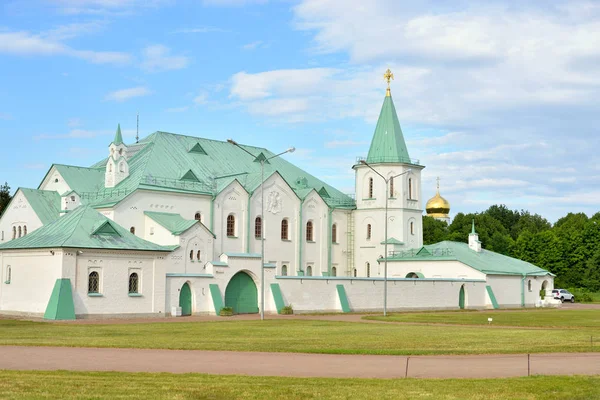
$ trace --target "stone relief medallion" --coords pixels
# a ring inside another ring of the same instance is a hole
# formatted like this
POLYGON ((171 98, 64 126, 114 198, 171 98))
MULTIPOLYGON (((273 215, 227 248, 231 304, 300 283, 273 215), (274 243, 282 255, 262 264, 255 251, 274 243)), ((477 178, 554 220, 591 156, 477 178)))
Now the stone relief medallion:
POLYGON ((266 211, 275 214, 277 214, 281 212, 283 207, 282 202, 282 198, 279 192, 275 191, 270 191, 267 198, 266 211))

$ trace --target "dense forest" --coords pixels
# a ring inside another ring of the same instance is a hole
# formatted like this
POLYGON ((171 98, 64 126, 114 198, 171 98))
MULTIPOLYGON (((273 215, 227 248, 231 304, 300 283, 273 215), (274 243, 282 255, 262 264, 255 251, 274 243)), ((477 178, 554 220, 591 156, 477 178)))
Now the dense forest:
POLYGON ((482 213, 470 214, 458 213, 450 225, 429 217, 423 217, 424 244, 430 244, 445 240, 467 242, 473 218, 483 248, 530 262, 557 275, 555 281, 555 287, 579 287, 595 292, 600 290, 600 211, 590 218, 583 213, 571 213, 560 219, 553 225, 537 213, 533 215, 526 211, 511 211, 504 205, 494 205, 482 213))

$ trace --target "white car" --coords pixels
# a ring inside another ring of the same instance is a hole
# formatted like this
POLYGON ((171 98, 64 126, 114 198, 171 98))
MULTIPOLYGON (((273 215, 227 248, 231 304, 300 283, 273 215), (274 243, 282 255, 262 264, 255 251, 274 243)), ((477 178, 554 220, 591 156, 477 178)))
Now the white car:
POLYGON ((552 291, 552 295, 554 299, 558 299, 562 302, 566 301, 570 301, 571 303, 575 303, 575 299, 574 295, 567 290, 563 289, 553 289, 552 291))

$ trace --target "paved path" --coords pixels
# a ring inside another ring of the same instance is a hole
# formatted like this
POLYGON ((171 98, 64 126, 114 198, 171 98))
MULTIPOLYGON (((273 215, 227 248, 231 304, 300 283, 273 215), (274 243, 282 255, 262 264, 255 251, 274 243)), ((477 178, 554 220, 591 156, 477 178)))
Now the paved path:
MULTIPOLYGON (((324 377, 347 378, 402 378, 406 376, 416 378, 491 378, 528 376, 528 355, 437 356, 410 356, 338 355, 282 353, 238 352, 175 350, 90 348, 10 346, 0 346, 0 369, 21 370, 63 370, 96 371, 150 372, 232 374, 264 376, 324 377)), ((550 375, 578 374, 585 375, 600 375, 600 353, 563 353, 559 354, 531 354, 530 364, 531 374, 550 375)))

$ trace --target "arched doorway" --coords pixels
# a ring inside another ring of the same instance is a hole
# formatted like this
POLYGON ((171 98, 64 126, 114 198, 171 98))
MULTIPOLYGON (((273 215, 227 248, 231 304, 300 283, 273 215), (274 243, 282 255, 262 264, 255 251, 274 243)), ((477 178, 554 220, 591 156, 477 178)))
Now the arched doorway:
POLYGON ((188 316, 192 314, 192 298, 191 289, 187 281, 182 287, 180 291, 179 300, 179 307, 181 307, 182 312, 182 316, 188 316))
POLYGON ((465 286, 463 285, 462 284, 459 293, 459 308, 461 309, 465 309, 466 301, 466 295, 465 286))
POLYGON ((252 278, 246 272, 239 272, 234 275, 228 284, 225 293, 225 306, 232 308, 234 313, 239 314, 250 314, 259 312, 258 303, 257 288, 252 278))
POLYGON ((548 284, 549 282, 546 280, 544 280, 541 287, 540 294, 539 292, 541 300, 544 300, 547 294, 548 284))

